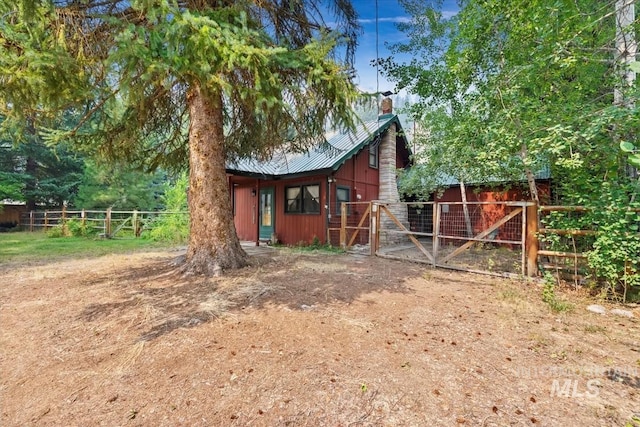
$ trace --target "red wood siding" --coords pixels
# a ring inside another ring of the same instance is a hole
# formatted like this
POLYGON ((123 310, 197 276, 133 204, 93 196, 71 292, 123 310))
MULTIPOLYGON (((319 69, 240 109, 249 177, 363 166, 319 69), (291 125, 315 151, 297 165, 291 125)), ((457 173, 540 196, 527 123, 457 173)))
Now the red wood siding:
MULTIPOLYGON (((280 242, 291 245, 302 243, 311 243, 316 236, 321 242, 325 242, 325 233, 326 211, 324 207, 326 203, 326 195, 327 177, 323 175, 278 181, 273 182, 275 189, 275 205, 276 209, 275 218, 275 223, 276 233, 280 242), (285 188, 289 186, 302 185, 313 185, 318 184, 320 188, 320 214, 311 213, 307 214, 285 213, 285 188)), ((267 182, 260 184, 267 187, 267 182)))
MULTIPOLYGON (((327 176, 321 175, 317 176, 285 180, 259 180, 259 188, 274 187, 274 199, 275 213, 274 217, 275 233, 279 241, 284 244, 293 245, 301 242, 311 243, 316 236, 324 243, 326 239, 326 211, 324 207, 326 203, 326 196, 327 176), (292 185, 318 184, 320 188, 320 214, 299 214, 285 213, 285 188, 292 185)), ((231 181, 234 185, 235 201, 235 209, 234 220, 238 237, 242 240, 255 241, 257 237, 258 221, 258 206, 259 200, 258 196, 252 196, 252 190, 259 194, 256 180, 245 179, 231 176, 231 181)))
POLYGON ((257 236, 257 204, 259 200, 257 196, 252 196, 252 189, 255 189, 255 184, 249 184, 245 183, 234 186, 233 203, 234 201, 234 220, 238 236, 240 240, 249 241, 255 241, 257 236))
MULTIPOLYGON (((350 188, 350 201, 355 202, 359 201, 364 202, 378 199, 379 193, 379 173, 378 169, 369 167, 369 150, 366 148, 355 156, 347 161, 334 175, 335 182, 331 186, 331 215, 330 228, 340 228, 341 222, 336 197, 336 190, 338 186, 350 188)), ((348 218, 348 225, 352 226, 356 226, 364 212, 364 208, 360 207, 354 207, 350 212, 348 218)), ((339 245, 339 232, 332 232, 330 236, 332 245, 339 245)), ((363 240, 355 243, 363 244, 368 242, 368 236, 364 233, 359 233, 363 240)))

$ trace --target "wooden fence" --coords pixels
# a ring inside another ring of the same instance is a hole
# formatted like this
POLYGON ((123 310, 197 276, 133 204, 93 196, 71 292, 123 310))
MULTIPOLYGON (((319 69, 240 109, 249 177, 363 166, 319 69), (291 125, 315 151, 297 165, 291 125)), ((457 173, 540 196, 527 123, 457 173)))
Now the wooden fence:
POLYGON ((84 227, 102 237, 111 238, 120 233, 128 232, 132 237, 139 237, 145 231, 150 230, 153 226, 154 219, 164 215, 188 215, 188 212, 173 212, 141 211, 135 210, 131 211, 109 210, 68 210, 64 209, 59 210, 32 211, 25 213, 21 216, 19 226, 25 231, 45 231, 71 220, 79 221, 84 227))
MULTIPOLYGON (((580 223, 579 216, 587 212, 587 208, 580 206, 539 206, 531 202, 501 202, 494 205, 510 205, 511 213, 499 221, 492 221, 489 227, 474 237, 460 237, 446 230, 463 227, 442 213, 442 207, 446 206, 448 211, 457 203, 445 202, 410 203, 397 203, 410 208, 419 205, 422 213, 412 218, 412 210, 408 209, 407 225, 396 219, 397 231, 381 223, 381 211, 390 204, 379 202, 359 202, 368 205, 365 209, 359 209, 365 213, 356 219, 347 216, 354 202, 342 204, 339 234, 341 247, 349 249, 354 243, 359 234, 366 236, 370 255, 380 255, 381 232, 400 234, 406 235, 422 251, 429 264, 447 267, 446 261, 474 245, 474 241, 481 243, 491 243, 490 247, 503 244, 507 247, 521 246, 521 273, 530 276, 537 276, 544 272, 550 271, 559 276, 569 276, 577 282, 587 275, 587 253, 593 249, 593 242, 600 231, 591 224, 585 223, 580 229, 572 228, 548 228, 550 215, 566 214, 572 223, 580 223), (442 239, 466 241, 451 254, 444 258, 442 263, 437 262, 437 249, 442 239), (425 253, 425 243, 418 240, 426 240, 430 239, 434 248, 433 253, 425 253), (521 229, 520 237, 510 235, 517 232, 517 228, 521 229), (504 227, 510 224, 515 227, 511 232, 504 227), (510 219, 515 215, 522 219, 514 222, 510 219)), ((467 203, 471 206, 482 205, 491 205, 491 203, 467 203)), ((628 209, 629 212, 640 213, 640 209, 628 209)), ((630 227, 629 233, 639 233, 630 227)))
MULTIPOLYGON (((537 210, 537 221, 530 225, 538 227, 529 231, 538 237, 532 248, 532 259, 536 260, 538 269, 571 279, 577 284, 589 274, 587 262, 588 253, 593 247, 593 243, 598 235, 603 232, 596 225, 580 220, 588 212, 588 208, 581 206, 540 206, 537 210), (569 220, 581 226, 572 228, 562 227, 549 228, 547 224, 552 223, 553 215, 556 220, 561 219, 569 220)), ((640 208, 627 208, 624 212, 640 213, 640 208)), ((639 232, 632 230, 633 220, 629 224, 628 234, 639 232)), ((636 220, 636 225, 640 225, 640 222, 636 220)))

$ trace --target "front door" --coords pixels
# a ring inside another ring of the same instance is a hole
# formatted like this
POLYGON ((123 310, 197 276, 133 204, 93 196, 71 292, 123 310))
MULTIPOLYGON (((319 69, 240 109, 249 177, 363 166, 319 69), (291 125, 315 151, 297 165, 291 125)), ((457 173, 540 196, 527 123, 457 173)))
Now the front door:
POLYGON ((270 240, 275 230, 274 213, 275 213, 274 194, 274 190, 273 186, 268 188, 260 188, 260 195, 259 226, 259 238, 262 240, 270 240))

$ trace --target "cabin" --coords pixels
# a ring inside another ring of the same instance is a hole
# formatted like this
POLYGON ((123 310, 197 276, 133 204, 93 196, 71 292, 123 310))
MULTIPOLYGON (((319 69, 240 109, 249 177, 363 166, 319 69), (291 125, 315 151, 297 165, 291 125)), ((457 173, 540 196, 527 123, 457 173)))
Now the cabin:
MULTIPOLYGON (((396 170, 410 165, 410 153, 407 139, 397 115, 392 114, 391 99, 384 98, 382 114, 377 119, 360 124, 354 132, 333 131, 325 135, 325 141, 317 147, 304 153, 280 153, 265 161, 250 159, 241 160, 227 165, 227 174, 231 196, 235 226, 239 239, 246 241, 280 243, 289 245, 308 244, 315 240, 335 245, 339 244, 339 234, 330 230, 340 228, 340 211, 342 202, 363 202, 375 200, 399 201, 396 170)), ((354 219, 359 218, 362 209, 356 205, 349 208, 348 216, 354 219)))

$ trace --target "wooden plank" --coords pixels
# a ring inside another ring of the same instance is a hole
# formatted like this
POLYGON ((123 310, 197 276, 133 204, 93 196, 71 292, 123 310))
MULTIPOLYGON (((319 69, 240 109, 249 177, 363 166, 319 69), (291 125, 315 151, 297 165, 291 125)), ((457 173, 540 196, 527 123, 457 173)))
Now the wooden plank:
POLYGON ((558 229, 540 228, 537 233, 543 234, 547 234, 570 235, 575 235, 584 236, 597 235, 598 233, 597 231, 591 230, 567 229, 558 229))
MULTIPOLYGON (((473 237, 476 239, 482 239, 501 226, 523 211, 523 208, 517 208, 510 213, 499 221, 492 225, 491 227, 475 236, 473 237)), ((458 248, 442 260, 443 263, 446 263, 453 258, 466 250, 472 246, 476 241, 471 240, 458 248)))
POLYGON ((340 209, 341 215, 340 241, 340 246, 342 249, 346 249, 346 235, 347 213, 347 209, 345 203, 341 203, 340 209))
POLYGON ((436 203, 433 208, 433 229, 434 233, 433 240, 433 266, 436 267, 437 263, 437 256, 439 248, 439 237, 440 229, 441 209, 440 204, 436 203))
POLYGON ((526 274, 530 277, 537 276, 538 272, 537 264, 539 244, 538 235, 538 208, 536 204, 534 204, 527 207, 525 215, 526 215, 526 230, 524 252, 526 255, 526 274))
POLYGON ((355 241, 356 238, 365 220, 368 216, 370 214, 371 208, 371 204, 369 204, 365 212, 362 216, 357 226, 356 230, 353 234, 347 246, 347 247, 351 247, 355 241))
MULTIPOLYGON (((411 234, 409 234, 408 237, 428 259, 432 262, 434 262, 434 258, 415 237, 411 234)), ((389 210, 385 205, 381 205, 381 207, 393 222, 403 231, 409 231, 389 210)))
POLYGON ((372 256, 377 254, 378 250, 378 231, 380 222, 379 209, 378 210, 379 205, 374 203, 371 204, 370 227, 370 234, 369 238, 370 242, 370 253, 372 256))
POLYGON ((587 258, 587 255, 583 253, 574 253, 555 251, 544 250, 540 250, 537 252, 539 256, 549 256, 567 258, 587 258))
POLYGON ((587 210, 584 206, 540 206, 539 209, 541 211, 560 211, 569 212, 574 211, 579 212, 583 212, 587 210))

